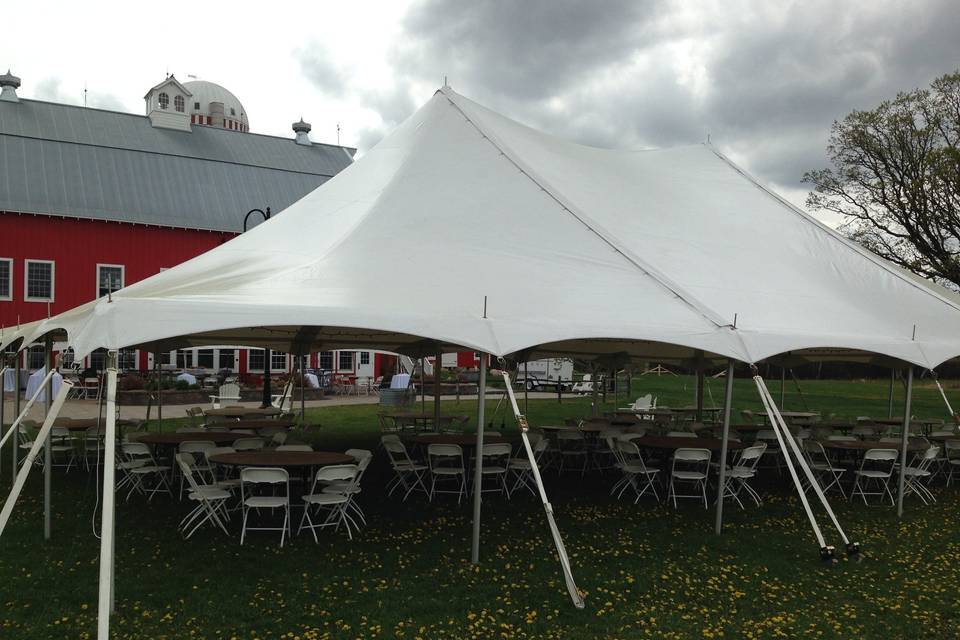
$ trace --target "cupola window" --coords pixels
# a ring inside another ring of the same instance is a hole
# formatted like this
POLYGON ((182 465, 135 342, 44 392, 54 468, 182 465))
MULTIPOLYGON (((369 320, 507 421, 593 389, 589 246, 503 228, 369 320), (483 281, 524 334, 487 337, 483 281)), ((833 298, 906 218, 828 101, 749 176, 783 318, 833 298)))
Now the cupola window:
POLYGON ((175 111, 178 112, 183 113, 185 109, 185 105, 183 96, 179 95, 175 95, 174 101, 175 111))
POLYGON ((169 97, 167 93, 161 92, 158 97, 158 101, 160 108, 164 110, 168 109, 169 103, 169 97))

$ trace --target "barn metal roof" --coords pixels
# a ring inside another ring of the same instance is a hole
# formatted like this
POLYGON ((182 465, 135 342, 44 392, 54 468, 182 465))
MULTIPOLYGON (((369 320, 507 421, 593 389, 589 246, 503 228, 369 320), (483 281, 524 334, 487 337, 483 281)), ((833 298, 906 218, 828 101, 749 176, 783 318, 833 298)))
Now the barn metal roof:
POLYGON ((189 132, 153 127, 146 116, 25 99, 17 103, 0 102, 0 210, 187 228, 240 232, 244 214, 251 208, 269 206, 277 213, 320 185, 351 163, 354 149, 325 144, 299 145, 291 139, 196 126, 189 132))

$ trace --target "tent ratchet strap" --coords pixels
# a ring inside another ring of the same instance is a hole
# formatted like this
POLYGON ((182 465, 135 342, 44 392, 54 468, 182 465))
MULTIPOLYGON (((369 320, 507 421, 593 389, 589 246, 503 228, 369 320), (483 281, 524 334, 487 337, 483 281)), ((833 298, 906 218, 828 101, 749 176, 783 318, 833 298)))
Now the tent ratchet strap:
POLYGON ((936 372, 931 369, 930 372, 937 387, 946 405, 952 418, 956 416, 942 386, 939 381, 936 372))
MULTIPOLYGON (((761 376, 755 376, 754 378, 778 439, 783 448, 781 437, 789 443, 790 447, 789 451, 784 448, 784 456, 789 466, 791 465, 790 454, 794 456, 837 531, 840 535, 845 545, 848 556, 857 556, 859 552, 859 543, 849 541, 824 494, 817 479, 810 468, 795 439, 789 430, 761 376)), ((833 557, 833 546, 827 547, 822 546, 821 555, 825 560, 833 557)), ((808 512, 808 516, 813 519, 802 487, 798 486, 802 501, 808 512)))
POLYGON ((834 556, 834 548, 828 545, 821 532, 820 528, 807 500, 807 495, 800 483, 800 479, 797 475, 797 471, 793 466, 793 462, 788 451, 775 416, 779 415, 773 408, 771 400, 768 396, 769 392, 760 375, 753 375, 753 381, 757 386, 757 390, 760 395, 760 399, 773 427, 773 434, 775 435, 788 470, 795 486, 804 510, 820 546, 820 559, 825 560, 832 560, 834 556))
MULTIPOLYGON (((581 609, 585 607, 583 596, 575 583, 569 559, 559 530, 556 524, 552 507, 547 497, 534 453, 528 437, 529 427, 525 416, 521 413, 512 387, 509 372, 501 370, 509 398, 520 430, 524 448, 531 466, 531 470, 541 498, 562 568, 567 589, 572 601, 576 608, 581 609)), ((480 455, 478 451, 478 465, 480 455)))

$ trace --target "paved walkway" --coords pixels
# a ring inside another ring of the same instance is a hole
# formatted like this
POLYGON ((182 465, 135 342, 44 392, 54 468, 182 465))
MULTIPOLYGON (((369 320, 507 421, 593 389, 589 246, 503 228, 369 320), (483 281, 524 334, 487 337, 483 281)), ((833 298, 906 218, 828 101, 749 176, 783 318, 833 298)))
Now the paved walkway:
MULTIPOLYGON (((327 396, 319 400, 307 400, 304 405, 309 408, 336 406, 377 404, 380 398, 374 394, 366 396, 327 396)), ((75 418, 83 418, 96 417, 98 410, 98 403, 94 400, 73 399, 66 402, 60 415, 75 418)), ((141 419, 146 417, 146 406, 120 406, 120 418, 141 419)), ((198 405, 194 403, 183 405, 164 405, 163 412, 165 418, 176 418, 185 417, 185 410, 198 405)), ((10 424, 14 417, 14 403, 12 394, 6 394, 3 418, 4 424, 10 424)), ((547 392, 530 392, 529 397, 533 399, 545 399, 556 398, 556 394, 547 392)), ((43 418, 42 405, 36 404, 31 410, 29 418, 36 420, 43 418)), ((503 392, 495 389, 487 392, 488 399, 498 399, 503 392)), ((477 395, 460 395, 460 402, 476 401, 477 395)), ((457 399, 455 395, 443 395, 441 401, 453 401, 457 399)), ((242 402, 240 406, 259 407, 259 402, 242 402)), ((426 403, 429 411, 433 401, 432 396, 427 396, 426 403)), ((155 405, 151 410, 151 417, 155 418, 158 412, 155 405)), ((299 411, 299 402, 295 395, 294 406, 295 411, 299 411)), ((21 403, 25 404, 26 400, 21 399, 21 403)), ((417 405, 421 401, 417 398, 417 405)))

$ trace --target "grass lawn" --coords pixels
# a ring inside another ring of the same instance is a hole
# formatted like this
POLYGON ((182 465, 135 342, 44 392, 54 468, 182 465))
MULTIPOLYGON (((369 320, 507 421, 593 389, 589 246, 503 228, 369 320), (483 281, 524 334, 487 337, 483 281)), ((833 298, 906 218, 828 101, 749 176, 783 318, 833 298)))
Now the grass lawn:
MULTIPOLYGON (((862 562, 820 563, 817 546, 796 497, 774 473, 759 484, 765 505, 743 511, 728 505, 725 535, 713 535, 713 513, 690 503, 675 511, 650 500, 617 502, 606 495, 615 475, 544 475, 587 607, 581 612, 569 604, 541 507, 532 495, 485 498, 480 567, 469 565, 471 506, 445 496, 428 505, 421 496, 402 503, 381 491, 390 475, 380 451, 364 482, 363 502, 369 525, 350 543, 342 533, 324 530, 319 545, 303 535, 281 550, 272 534, 254 534, 240 548, 238 521, 230 538, 207 529, 185 543, 174 530, 187 505, 160 496, 148 505, 139 496, 118 505, 115 638, 690 638, 695 637, 960 638, 960 489, 934 485, 939 503, 927 508, 912 496, 901 521, 892 508, 833 502, 841 522, 864 549, 862 562)), ((99 543, 91 533, 96 491, 92 473, 55 474, 53 541, 43 542, 41 474, 32 477, 0 543, 0 639, 95 637, 99 543)), ((886 415, 887 382, 803 382, 804 399, 811 409, 840 416, 886 415)), ((375 405, 311 409, 309 419, 322 427, 311 437, 319 448, 338 451, 355 445, 375 449, 378 433, 375 405)), ((661 404, 690 404, 693 386, 690 377, 635 379, 633 396, 650 391, 659 396, 661 404)), ((529 416, 534 425, 589 412, 589 398, 531 401, 529 416)), ((914 415, 943 418, 946 412, 935 389, 921 383, 915 391, 914 415)), ((736 381, 735 409, 760 407, 749 379, 736 381)), ((487 411, 498 428, 503 420, 509 432, 513 418, 490 402, 487 411)), ((0 489, 10 490, 9 451, 4 451, 0 489)), ((787 389, 786 408, 802 411, 804 404, 795 390, 787 389)), ((473 412, 475 403, 444 403, 444 411, 473 412)), ((721 401, 723 381, 710 382, 715 400, 721 401)), ((829 540, 840 547, 839 535, 830 532, 829 540)), ((947 389, 954 401, 956 384, 947 389)), ((778 381, 770 389, 779 397, 778 381)))

